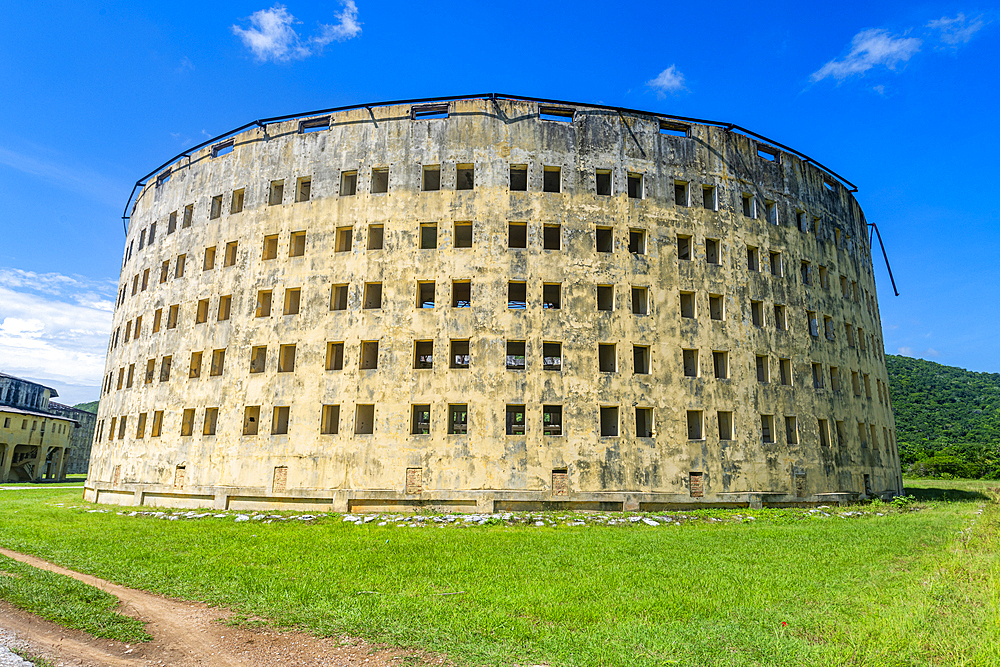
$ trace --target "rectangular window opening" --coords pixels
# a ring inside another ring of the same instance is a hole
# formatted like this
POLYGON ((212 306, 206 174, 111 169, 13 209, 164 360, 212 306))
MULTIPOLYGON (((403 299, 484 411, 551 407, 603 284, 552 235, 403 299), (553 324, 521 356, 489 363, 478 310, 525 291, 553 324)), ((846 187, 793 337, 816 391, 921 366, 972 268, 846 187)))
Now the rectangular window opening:
POLYGON ((597 285, 597 311, 614 311, 614 285, 597 285))
POLYGON ((449 404, 448 409, 448 434, 453 435, 464 435, 468 433, 468 404, 449 404))
POLYGON ((548 250, 560 250, 561 246, 561 225, 543 225, 543 249, 548 250))
POLYGON ((505 411, 506 435, 524 436, 526 431, 525 410, 525 405, 510 405, 508 404, 505 411))
POLYGON ((506 368, 509 370, 525 370, 526 358, 526 341, 512 341, 508 340, 506 343, 506 368))
POLYGON ((600 421, 601 437, 617 437, 619 432, 618 406, 600 406, 600 421))
POLYGON ((344 342, 327 342, 326 362, 325 365, 326 370, 343 370, 344 362, 344 342))
POLYGON ((458 164, 456 168, 456 190, 473 190, 475 181, 474 176, 474 164, 458 164))
POLYGON ((543 192, 547 192, 556 193, 561 192, 561 168, 557 166, 544 166, 543 171, 543 192))
POLYGON ((382 305, 382 283, 366 283, 364 289, 363 309, 381 309, 382 305))
POLYGON ((456 222, 454 226, 453 247, 458 249, 473 248, 473 223, 469 222, 456 222))
POLYGON ((612 196, 612 174, 611 170, 607 170, 597 169, 595 174, 596 180, 596 194, 600 196, 612 196))
POLYGON ((371 179, 370 190, 372 194, 383 194, 388 192, 389 180, 389 168, 373 168, 371 174, 371 179))
POLYGON ((375 404, 359 404, 356 408, 355 434, 374 434, 374 422, 375 404))
POLYGON ((633 173, 629 172, 627 177, 628 197, 632 199, 643 199, 643 175, 639 173, 633 173))
POLYGON ((340 196, 352 196, 356 195, 357 189, 357 178, 358 174, 356 170, 346 171, 341 172, 340 191, 340 196))
POLYGON ((414 369, 433 369, 433 341, 414 341, 414 369))
POLYGON ((699 440, 703 439, 703 411, 699 410, 687 410, 687 434, 689 440, 699 440))
POLYGON ((362 341, 360 347, 360 359, 359 368, 363 370, 373 370, 378 368, 379 341, 362 341))
POLYGON ((728 379, 729 375, 728 352, 724 351, 713 351, 713 365, 714 375, 716 379, 728 379))
POLYGON ((422 191, 440 191, 441 174, 440 165, 425 165, 422 169, 422 176, 421 187, 422 191))
POLYGON ((452 285, 452 307, 457 308, 467 308, 471 307, 471 281, 454 281, 452 285))
POLYGON ((253 436, 258 435, 260 418, 260 406, 245 406, 242 434, 246 436, 253 436))
POLYGON ((295 202, 306 202, 310 200, 311 196, 311 177, 301 177, 297 179, 295 202))
POLYGON ((510 165, 510 191, 527 191, 527 165, 510 165))
POLYGON ((616 348, 615 344, 598 344, 599 368, 600 372, 611 373, 617 372, 616 348))
POLYGON ((269 189, 268 204, 269 206, 280 205, 283 199, 283 188, 284 184, 282 179, 275 181, 271 181, 269 189))
POLYGON ((449 343, 451 348, 450 355, 450 368, 457 369, 468 369, 470 365, 470 340, 453 340, 449 343))
POLYGON ((543 342, 542 350, 543 362, 542 369, 546 371, 562 371, 562 344, 558 342, 543 342))

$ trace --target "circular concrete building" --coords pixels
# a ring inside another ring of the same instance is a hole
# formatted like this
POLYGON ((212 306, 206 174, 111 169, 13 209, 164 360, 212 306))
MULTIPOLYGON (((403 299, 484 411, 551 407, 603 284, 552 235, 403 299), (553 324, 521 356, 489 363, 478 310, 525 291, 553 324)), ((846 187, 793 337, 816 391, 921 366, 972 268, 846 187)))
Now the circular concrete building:
POLYGON ((832 502, 902 490, 866 220, 846 183, 805 156, 733 126, 597 106, 488 95, 444 101, 374 105, 256 122, 177 158, 144 181, 132 207, 86 497, 97 502, 243 509, 298 508, 362 511, 442 508, 465 512, 537 508, 645 510, 706 504, 734 506, 832 502))

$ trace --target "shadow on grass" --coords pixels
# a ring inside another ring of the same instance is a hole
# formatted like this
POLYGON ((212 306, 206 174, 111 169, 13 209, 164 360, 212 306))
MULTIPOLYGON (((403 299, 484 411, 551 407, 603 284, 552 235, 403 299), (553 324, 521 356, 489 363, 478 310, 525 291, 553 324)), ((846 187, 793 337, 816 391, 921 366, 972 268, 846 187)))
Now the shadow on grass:
POLYGON ((942 488, 928 487, 922 488, 904 487, 904 495, 913 495, 917 500, 928 501, 975 501, 979 500, 992 501, 1000 491, 992 489, 986 490, 993 492, 994 497, 981 491, 956 489, 952 488, 942 488))

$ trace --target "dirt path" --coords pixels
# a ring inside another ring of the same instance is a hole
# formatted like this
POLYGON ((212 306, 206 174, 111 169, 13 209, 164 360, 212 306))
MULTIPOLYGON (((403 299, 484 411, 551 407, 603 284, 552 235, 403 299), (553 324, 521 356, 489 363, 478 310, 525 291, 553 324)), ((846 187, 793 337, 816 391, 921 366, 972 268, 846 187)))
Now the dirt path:
POLYGON ((66 569, 35 557, 0 548, 0 554, 35 567, 71 577, 115 595, 120 601, 119 612, 147 622, 146 631, 155 638, 151 642, 127 645, 111 640, 95 638, 83 632, 67 629, 0 602, 0 626, 14 632, 33 652, 61 665, 77 667, 140 667, 165 665, 180 667, 232 667, 351 666, 378 667, 398 665, 431 665, 450 664, 443 657, 374 645, 353 637, 318 638, 304 633, 228 627, 218 620, 229 615, 227 611, 201 604, 166 598, 111 583, 95 577, 66 569))

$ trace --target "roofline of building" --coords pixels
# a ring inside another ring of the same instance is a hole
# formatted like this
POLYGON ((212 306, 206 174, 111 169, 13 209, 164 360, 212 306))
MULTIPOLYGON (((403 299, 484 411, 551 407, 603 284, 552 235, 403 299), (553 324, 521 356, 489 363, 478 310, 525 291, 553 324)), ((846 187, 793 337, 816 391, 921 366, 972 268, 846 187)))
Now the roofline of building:
POLYGON ((6 412, 36 417, 55 419, 71 422, 75 424, 79 424, 79 422, 71 418, 62 416, 57 414, 25 409, 7 405, 0 405, 0 413, 6 412))
POLYGON ((29 384, 33 384, 49 390, 50 394, 50 398, 59 396, 58 392, 54 388, 36 381, 29 380, 8 374, 0 371, 0 377, 8 378, 29 384))
POLYGON ((361 109, 399 105, 481 99, 522 101, 590 108, 611 111, 618 113, 721 127, 728 131, 735 131, 760 140, 797 156, 804 161, 812 164, 844 185, 852 193, 857 192, 857 186, 827 167, 805 154, 734 123, 689 117, 614 106, 530 97, 500 93, 480 94, 397 100, 356 104, 258 119, 216 136, 174 156, 141 178, 137 180, 123 210, 122 220, 126 235, 128 230, 129 207, 137 189, 144 187, 149 179, 177 161, 205 147, 255 126, 264 128, 268 124, 319 115, 361 109))

